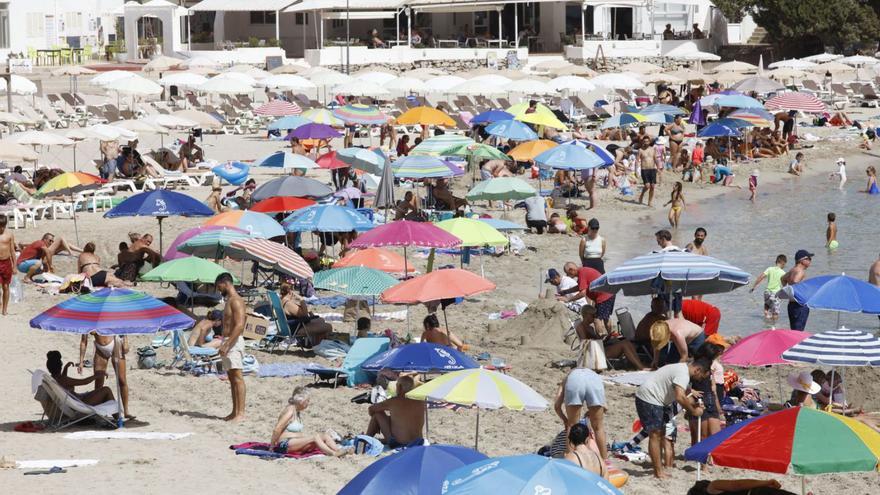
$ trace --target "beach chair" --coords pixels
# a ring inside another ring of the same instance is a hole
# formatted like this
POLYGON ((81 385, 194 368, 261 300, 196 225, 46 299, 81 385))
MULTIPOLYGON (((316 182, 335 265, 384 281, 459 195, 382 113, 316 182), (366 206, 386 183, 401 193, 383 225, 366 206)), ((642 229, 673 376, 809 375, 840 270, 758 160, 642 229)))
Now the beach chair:
POLYGON ((651 362, 653 358, 653 350, 648 346, 636 342, 636 328, 631 315, 627 307, 622 307, 615 310, 618 322, 618 327, 621 335, 635 346, 638 357, 644 362, 651 362))
POLYGON ((306 368, 306 371, 315 374, 315 381, 332 381, 335 389, 340 378, 346 378, 347 386, 352 387, 362 383, 367 383, 370 379, 370 373, 361 370, 359 366, 372 357, 389 349, 390 343, 389 338, 381 337, 379 338, 360 338, 356 340, 348 352, 340 367, 336 368, 315 366, 306 368))
POLYGON ((41 403, 50 428, 57 431, 90 419, 113 428, 117 428, 117 422, 112 416, 118 412, 118 404, 114 399, 95 406, 89 405, 83 402, 75 395, 69 392, 62 387, 47 373, 41 370, 32 371, 31 382, 35 400, 41 403))
POLYGON ((843 85, 834 83, 830 85, 831 89, 831 96, 830 96, 832 105, 836 108, 845 108, 849 101, 849 93, 843 85), (842 106, 839 105, 842 103, 842 106))
POLYGON ((195 374, 200 374, 213 371, 217 369, 217 363, 222 361, 218 349, 194 346, 189 346, 186 336, 182 330, 173 331, 173 347, 175 356, 168 368, 179 367, 185 371, 191 372, 195 374))
POLYGON ((269 300, 272 312, 272 316, 275 321, 277 333, 267 340, 266 344, 268 352, 273 352, 280 344, 285 344, 284 352, 286 353, 292 344, 298 344, 300 348, 311 347, 309 339, 304 330, 304 326, 301 322, 291 332, 289 322, 284 312, 280 297, 276 291, 267 291, 267 296, 269 300))
POLYGON ((863 106, 878 108, 878 100, 880 97, 875 91, 873 87, 869 84, 862 84, 858 92, 861 97, 860 104, 863 106))

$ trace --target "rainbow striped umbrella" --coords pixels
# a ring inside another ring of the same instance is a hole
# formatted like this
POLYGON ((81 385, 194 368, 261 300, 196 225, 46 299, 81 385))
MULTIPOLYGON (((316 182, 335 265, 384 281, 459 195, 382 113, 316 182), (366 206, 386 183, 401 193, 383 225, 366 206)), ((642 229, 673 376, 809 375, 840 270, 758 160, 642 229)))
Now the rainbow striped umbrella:
POLYGON ((840 415, 804 407, 794 407, 748 420, 724 429, 685 451, 685 458, 703 463, 710 461, 715 465, 783 474, 790 472, 801 475, 846 472, 876 471, 880 460, 880 434, 860 421, 840 415))
POLYGON ((743 120, 757 127, 769 127, 773 125, 774 117, 771 113, 763 109, 753 108, 737 109, 726 116, 731 119, 743 120))
POLYGON ((449 162, 436 157, 426 156, 407 156, 392 162, 392 169, 394 177, 412 179, 438 178, 458 176, 463 175, 463 170, 449 162))
POLYGON ((281 225, 270 216, 259 212, 243 210, 233 210, 215 215, 204 222, 202 225, 207 226, 214 225, 219 226, 234 227, 245 231, 254 237, 265 238, 269 238, 286 235, 281 225))
POLYGON ((87 190, 94 189, 100 187, 105 181, 97 176, 91 174, 80 172, 67 172, 59 175, 46 182, 37 192, 36 196, 46 196, 53 195, 58 196, 75 194, 87 190))
POLYGON ((332 112, 326 109, 311 109, 302 113, 301 116, 315 123, 328 125, 336 127, 342 126, 345 123, 340 119, 334 116, 332 112))
POLYGON ((437 136, 431 137, 425 140, 411 150, 409 155, 418 155, 441 156, 444 151, 454 147, 465 145, 472 145, 477 143, 473 140, 465 136, 450 134, 444 134, 437 136))
POLYGON ((375 106, 356 104, 352 104, 337 108, 333 111, 333 115, 348 124, 375 125, 382 125, 388 122, 388 117, 375 106))
POLYGON ((298 115, 302 113, 302 109, 295 103, 277 99, 276 99, 262 105, 253 111, 258 115, 281 117, 292 115, 298 115))

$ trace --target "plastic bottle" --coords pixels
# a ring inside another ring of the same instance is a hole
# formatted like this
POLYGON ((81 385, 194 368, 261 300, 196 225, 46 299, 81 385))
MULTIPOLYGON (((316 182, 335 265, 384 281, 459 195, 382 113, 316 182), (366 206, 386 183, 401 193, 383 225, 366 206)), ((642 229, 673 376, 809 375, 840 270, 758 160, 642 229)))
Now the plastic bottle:
POLYGON ((24 284, 23 284, 20 276, 15 275, 12 280, 9 287, 10 293, 10 300, 13 304, 17 304, 21 302, 24 298, 24 284))

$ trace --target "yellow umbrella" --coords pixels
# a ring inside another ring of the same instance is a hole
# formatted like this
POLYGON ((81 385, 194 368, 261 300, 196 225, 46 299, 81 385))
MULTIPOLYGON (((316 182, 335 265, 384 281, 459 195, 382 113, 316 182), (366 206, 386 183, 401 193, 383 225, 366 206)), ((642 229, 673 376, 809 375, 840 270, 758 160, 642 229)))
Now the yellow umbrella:
POLYGON ((534 112, 527 113, 530 105, 526 102, 511 106, 506 111, 514 116, 514 119, 522 122, 549 127, 564 131, 567 130, 566 125, 559 120, 550 108, 545 105, 538 103, 534 112))
POLYGON ((508 155, 517 161, 528 161, 533 159, 540 154, 547 150, 557 146, 557 143, 549 140, 534 140, 532 141, 524 142, 511 150, 508 155))
POLYGON ((440 110, 425 106, 413 108, 408 110, 397 119, 397 124, 404 125, 440 125, 449 127, 453 127, 456 125, 453 119, 448 116, 447 114, 440 110))

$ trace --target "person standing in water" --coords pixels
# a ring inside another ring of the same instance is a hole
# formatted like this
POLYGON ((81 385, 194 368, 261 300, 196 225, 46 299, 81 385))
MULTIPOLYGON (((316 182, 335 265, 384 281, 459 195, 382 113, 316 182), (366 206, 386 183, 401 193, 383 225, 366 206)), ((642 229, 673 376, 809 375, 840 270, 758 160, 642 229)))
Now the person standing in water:
POLYGON ((703 227, 698 227, 694 233, 694 238, 692 242, 686 245, 685 250, 694 254, 705 256, 709 256, 709 250, 705 244, 705 240, 707 236, 707 230, 703 227))
POLYGON ((831 173, 830 178, 834 178, 835 174, 839 180, 839 190, 843 190, 845 184, 847 180, 846 171, 846 163, 845 158, 841 157, 837 159, 836 164, 838 168, 837 172, 831 173))
POLYGON ((787 262, 787 258, 783 253, 776 257, 775 265, 767 268, 762 274, 758 276, 750 290, 752 293, 763 280, 767 279, 767 285, 764 292, 764 319, 774 323, 778 320, 780 310, 780 302, 777 293, 782 287, 782 278, 785 274, 784 268, 787 262))
POLYGON ((876 175, 876 170, 874 166, 870 166, 866 168, 866 173, 868 177, 866 188, 863 192, 871 195, 875 195, 880 194, 880 188, 878 188, 877 180, 876 175))
POLYGON ((670 199, 664 206, 671 205, 668 217, 670 224, 673 228, 678 228, 680 221, 681 214, 686 205, 682 190, 683 184, 679 181, 674 184, 670 199))
POLYGON ((829 251, 832 251, 838 248, 839 244, 837 240, 837 235, 836 214, 833 212, 829 212, 827 215, 826 242, 826 246, 829 251))
MULTIPOLYGON (((793 285, 803 281, 806 277, 806 271, 811 264, 811 260, 814 255, 806 250, 801 249, 796 252, 795 259, 795 266, 784 275, 781 280, 783 286, 793 285)), ((791 329, 803 331, 806 325, 810 311, 806 305, 802 305, 792 298, 788 303, 787 310, 791 329)))

